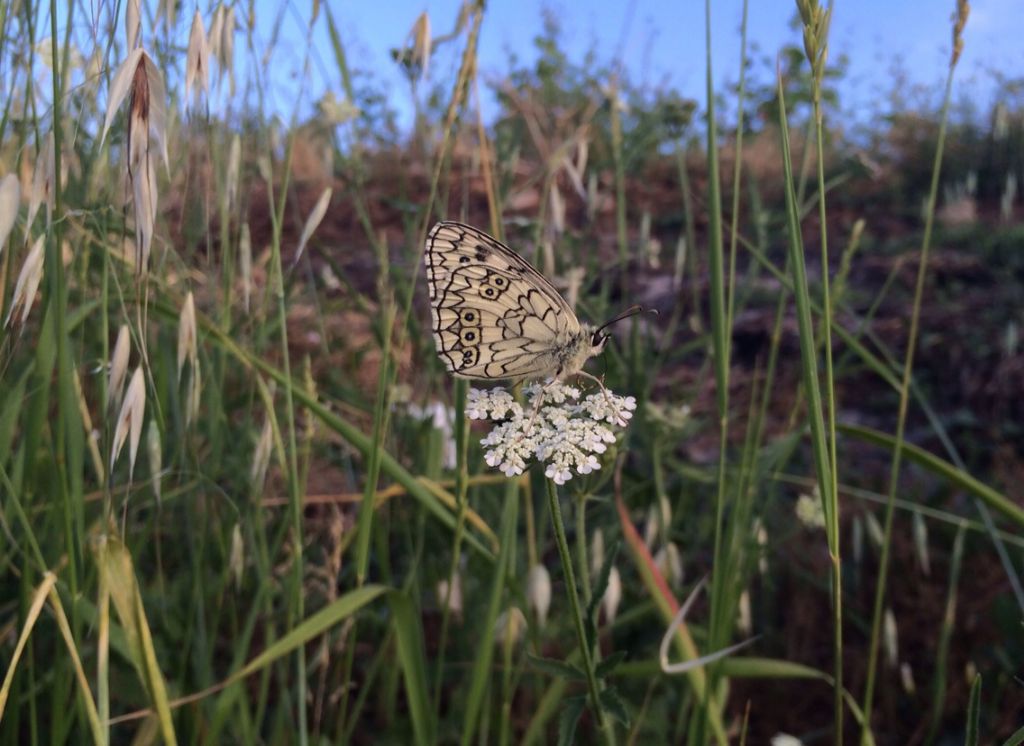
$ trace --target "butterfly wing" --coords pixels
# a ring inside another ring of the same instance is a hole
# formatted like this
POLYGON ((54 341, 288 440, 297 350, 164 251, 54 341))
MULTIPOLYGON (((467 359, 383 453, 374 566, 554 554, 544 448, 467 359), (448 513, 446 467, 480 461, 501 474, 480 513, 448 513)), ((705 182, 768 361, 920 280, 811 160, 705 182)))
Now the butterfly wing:
POLYGON ((439 355, 450 372, 459 377, 483 379, 518 379, 555 375, 558 367, 557 353, 582 332, 580 324, 572 310, 551 284, 527 262, 505 245, 478 229, 455 222, 441 222, 434 226, 427 238, 425 259, 435 341, 439 355))

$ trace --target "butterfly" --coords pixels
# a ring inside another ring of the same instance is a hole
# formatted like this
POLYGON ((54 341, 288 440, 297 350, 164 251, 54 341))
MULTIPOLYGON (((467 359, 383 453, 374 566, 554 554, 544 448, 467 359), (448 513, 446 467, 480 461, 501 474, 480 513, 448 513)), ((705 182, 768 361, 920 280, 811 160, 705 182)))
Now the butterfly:
POLYGON ((643 310, 636 305, 599 327, 580 321, 552 284, 509 247, 479 229, 457 222, 445 221, 434 225, 427 237, 424 257, 432 312, 433 334, 439 356, 453 376, 474 379, 508 379, 514 381, 548 378, 560 379, 578 374, 593 378, 581 369, 589 358, 602 352, 610 336, 604 331, 609 325, 643 310))

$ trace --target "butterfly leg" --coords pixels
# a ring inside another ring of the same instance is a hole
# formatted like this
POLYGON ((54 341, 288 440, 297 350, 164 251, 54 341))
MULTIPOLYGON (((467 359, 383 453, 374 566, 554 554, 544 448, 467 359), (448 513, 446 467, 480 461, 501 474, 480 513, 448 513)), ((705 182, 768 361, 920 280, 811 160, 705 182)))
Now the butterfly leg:
POLYGON ((600 387, 605 398, 606 403, 610 409, 614 411, 616 415, 616 419, 621 419, 619 410, 611 398, 607 389, 603 384, 603 380, 580 369, 576 374, 596 382, 600 387))
POLYGON ((526 433, 530 432, 538 417, 547 391, 557 380, 553 378, 552 380, 543 385, 539 392, 534 396, 530 417, 525 428, 521 432, 519 438, 525 437, 526 433))

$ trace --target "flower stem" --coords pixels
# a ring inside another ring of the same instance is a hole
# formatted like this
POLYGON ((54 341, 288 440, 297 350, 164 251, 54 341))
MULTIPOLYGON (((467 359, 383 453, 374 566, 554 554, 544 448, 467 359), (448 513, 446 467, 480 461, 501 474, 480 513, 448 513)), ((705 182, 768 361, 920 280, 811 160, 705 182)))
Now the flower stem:
POLYGON ((590 604, 592 592, 589 573, 589 566, 587 548, 587 539, 585 518, 586 496, 582 495, 576 502, 576 530, 577 558, 581 579, 580 583, 583 593, 583 599, 585 603, 590 604))
POLYGON ((598 682, 595 674, 592 651, 587 641, 582 613, 578 596, 574 571, 555 483, 550 479, 545 479, 546 484, 550 513, 565 579, 567 591, 575 625, 594 716, 598 725, 604 736, 605 743, 612 745, 616 743, 613 724, 606 716, 600 703, 598 682))

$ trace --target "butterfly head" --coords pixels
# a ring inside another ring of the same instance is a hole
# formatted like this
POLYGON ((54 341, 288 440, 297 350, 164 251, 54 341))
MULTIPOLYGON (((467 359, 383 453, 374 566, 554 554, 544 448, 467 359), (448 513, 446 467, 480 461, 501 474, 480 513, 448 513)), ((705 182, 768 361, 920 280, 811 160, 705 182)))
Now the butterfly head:
POLYGON ((589 356, 595 356, 602 353, 610 335, 601 328, 593 328, 590 337, 590 344, 591 348, 589 352, 589 356))
POLYGON ((577 342, 567 353, 567 363, 561 367, 563 374, 567 372, 572 373, 579 372, 586 360, 602 353, 611 335, 607 330, 610 326, 621 320, 646 310, 655 312, 651 309, 645 309, 639 305, 635 305, 598 327, 587 324, 582 324, 582 334, 577 338, 577 342))

